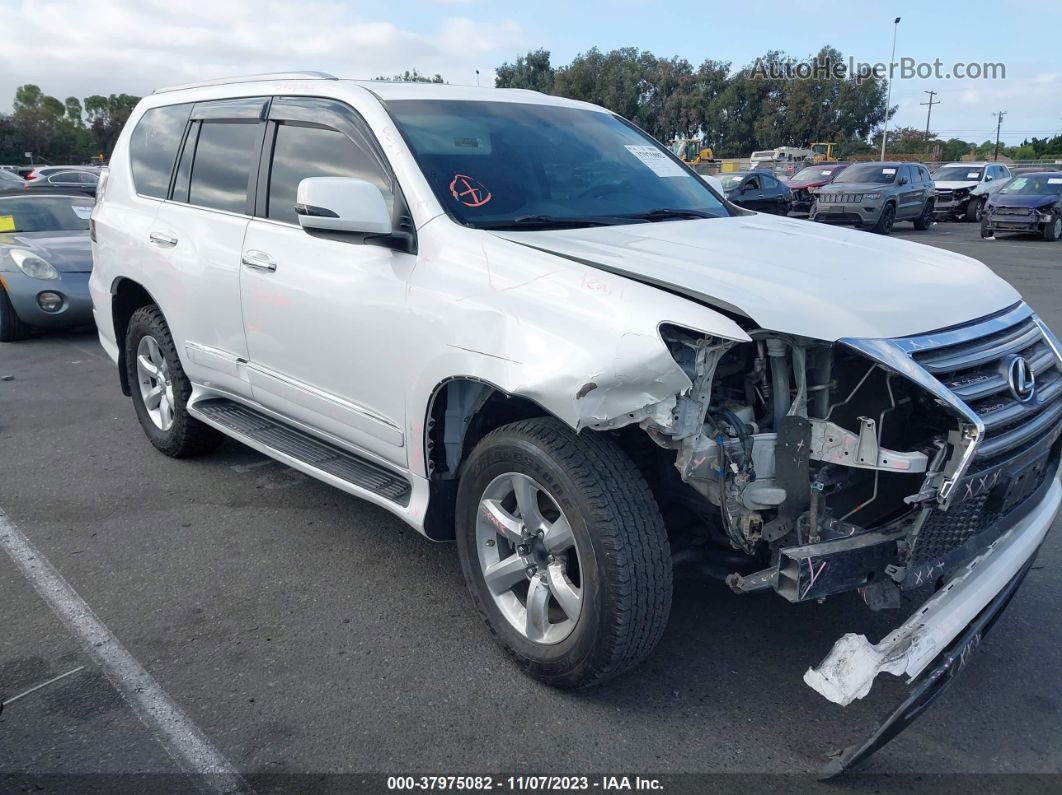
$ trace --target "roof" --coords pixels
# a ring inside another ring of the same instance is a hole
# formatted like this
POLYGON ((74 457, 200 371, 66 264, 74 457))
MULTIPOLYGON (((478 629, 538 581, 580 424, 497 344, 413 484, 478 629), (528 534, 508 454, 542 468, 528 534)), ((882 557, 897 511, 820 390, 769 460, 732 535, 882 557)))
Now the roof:
MULTIPOLYGON (((450 100, 507 102, 576 107, 607 112, 606 109, 587 103, 523 89, 500 89, 492 87, 464 86, 439 83, 341 79, 319 72, 294 72, 238 76, 162 88, 153 91, 154 95, 236 85, 303 82, 322 83, 323 94, 332 93, 327 86, 356 86, 372 93, 383 101, 412 100, 450 100)), ((269 90, 262 87, 247 90, 269 90)))

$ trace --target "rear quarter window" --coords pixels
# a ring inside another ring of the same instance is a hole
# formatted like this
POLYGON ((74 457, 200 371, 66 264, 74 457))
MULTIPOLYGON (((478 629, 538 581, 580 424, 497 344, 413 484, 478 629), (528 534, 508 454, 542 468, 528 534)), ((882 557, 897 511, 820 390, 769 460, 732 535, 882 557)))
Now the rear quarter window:
POLYGON ((191 103, 149 109, 143 115, 133 132, 130 143, 130 164, 136 192, 142 195, 162 199, 166 198, 174 163, 192 107, 191 103))

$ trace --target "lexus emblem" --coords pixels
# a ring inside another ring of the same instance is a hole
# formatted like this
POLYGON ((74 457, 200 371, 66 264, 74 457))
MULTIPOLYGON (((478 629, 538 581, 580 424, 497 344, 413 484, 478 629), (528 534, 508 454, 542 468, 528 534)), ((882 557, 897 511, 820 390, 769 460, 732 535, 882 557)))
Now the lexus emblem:
POLYGON ((1024 357, 1016 356, 1009 365, 1008 384, 1011 392, 1015 399, 1023 403, 1030 401, 1035 393, 1035 376, 1028 362, 1024 357))

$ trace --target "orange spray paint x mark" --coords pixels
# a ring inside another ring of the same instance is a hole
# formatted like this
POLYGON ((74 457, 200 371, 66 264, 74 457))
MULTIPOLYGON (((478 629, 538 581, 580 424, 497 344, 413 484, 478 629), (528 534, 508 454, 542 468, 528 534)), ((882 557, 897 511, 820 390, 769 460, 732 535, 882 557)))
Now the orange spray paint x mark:
POLYGON ((492 195, 478 180, 463 174, 455 174, 449 186, 452 197, 467 207, 479 207, 491 201, 492 195))

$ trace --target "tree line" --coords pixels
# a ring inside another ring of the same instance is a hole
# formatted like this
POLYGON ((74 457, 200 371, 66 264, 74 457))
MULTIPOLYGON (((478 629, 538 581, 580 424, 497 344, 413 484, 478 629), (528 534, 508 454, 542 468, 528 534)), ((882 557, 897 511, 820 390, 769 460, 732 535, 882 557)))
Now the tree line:
POLYGON ((0 115, 0 164, 27 164, 26 152, 32 152, 33 162, 73 164, 87 163, 101 155, 108 157, 124 124, 140 98, 129 94, 94 95, 80 99, 70 96, 63 101, 44 93, 38 85, 26 84, 16 90, 11 115, 0 115))
POLYGON ((576 56, 568 65, 553 67, 548 50, 536 50, 497 67, 497 87, 527 88, 602 105, 629 119, 663 142, 694 137, 713 149, 718 157, 746 157, 751 151, 782 146, 801 146, 820 141, 861 144, 886 120, 886 82, 869 74, 850 74, 842 52, 826 46, 805 62, 836 75, 838 79, 764 78, 764 74, 794 73, 798 60, 773 49, 753 63, 734 71, 731 62, 708 59, 696 67, 683 57, 666 58, 630 46, 606 52, 593 48, 576 56))
MULTIPOLYGON (((736 71, 729 61, 705 60, 696 67, 683 57, 664 58, 634 47, 603 52, 595 47, 576 56, 568 65, 553 66, 549 50, 534 50, 496 68, 496 86, 528 89, 599 104, 629 119, 666 144, 676 139, 693 138, 712 148, 716 157, 746 157, 753 151, 783 146, 805 146, 816 141, 837 143, 839 158, 879 152, 886 113, 891 119, 897 107, 886 108, 887 81, 867 73, 851 74, 844 54, 826 45, 815 55, 801 61, 774 49, 736 71), (800 77, 802 63, 809 68, 802 73, 830 74, 834 79, 800 77)), ((954 138, 942 140, 922 129, 904 127, 888 131, 887 152, 953 161, 972 151, 981 159, 993 153, 994 141, 979 143, 954 138)), ((1018 161, 1062 156, 1062 137, 1026 139, 1021 146, 1000 146, 1000 153, 1018 161)))
MULTIPOLYGON (((683 57, 664 58, 631 46, 604 52, 594 47, 564 65, 553 66, 549 50, 537 49, 496 68, 496 87, 528 89, 598 104, 626 117, 666 144, 678 138, 693 138, 712 148, 717 157, 744 157, 757 150, 827 141, 838 144, 837 156, 869 155, 880 149, 882 124, 897 108, 886 108, 886 80, 867 74, 850 74, 844 54, 828 45, 802 62, 774 49, 741 69, 733 70, 731 62, 706 59, 697 67, 683 57), (834 79, 799 78, 799 64, 814 65, 817 74, 828 72, 834 79)), ((80 163, 110 155, 117 137, 140 97, 125 94, 93 95, 80 100, 72 96, 63 101, 46 94, 37 85, 29 84, 17 88, 11 115, 0 114, 0 163, 26 163, 25 152, 32 152, 35 162, 80 163)), ((917 128, 900 127, 888 131, 887 152, 953 161, 972 151, 980 158, 992 155, 994 141, 978 143, 954 138, 942 140, 917 128)), ((1001 148, 1000 153, 1017 160, 1062 157, 1062 135, 1051 138, 1028 139, 1019 146, 1001 148)), ((443 83, 441 74, 426 75, 412 69, 384 80, 443 83)))

